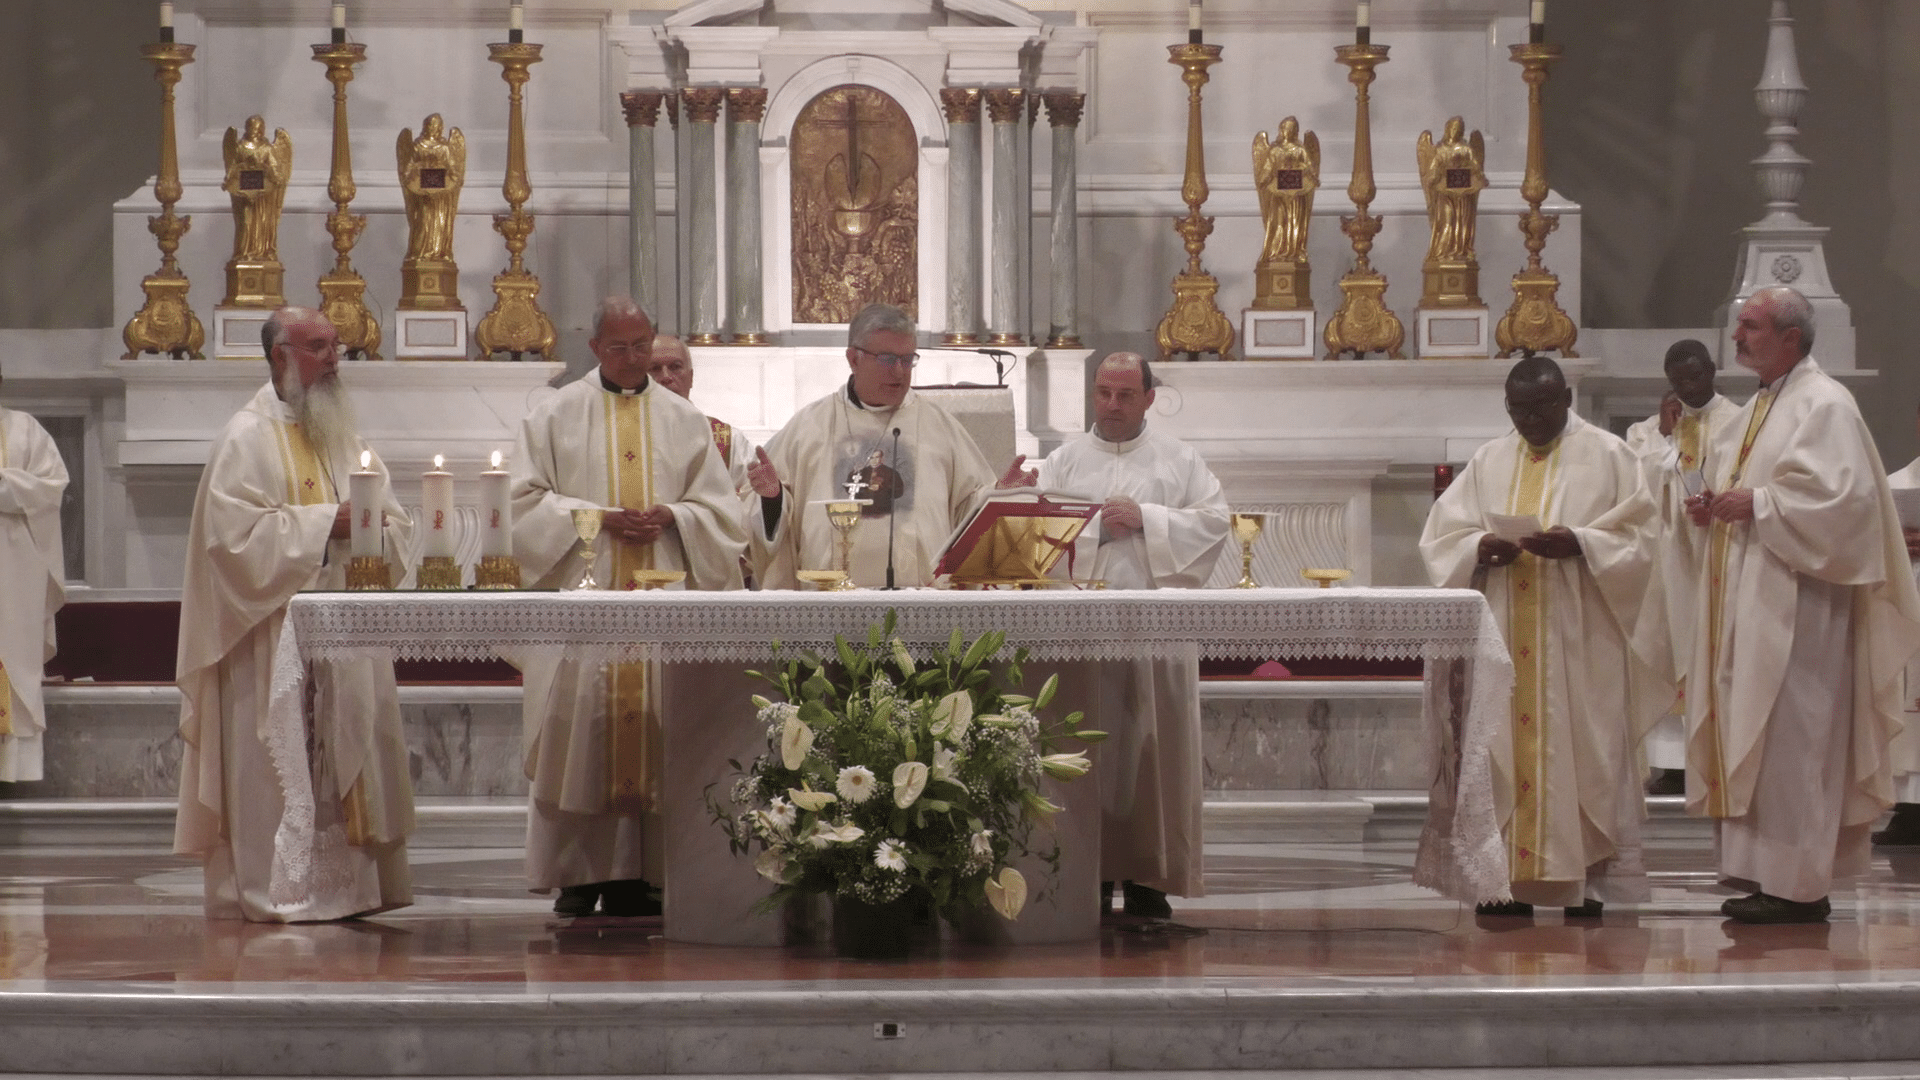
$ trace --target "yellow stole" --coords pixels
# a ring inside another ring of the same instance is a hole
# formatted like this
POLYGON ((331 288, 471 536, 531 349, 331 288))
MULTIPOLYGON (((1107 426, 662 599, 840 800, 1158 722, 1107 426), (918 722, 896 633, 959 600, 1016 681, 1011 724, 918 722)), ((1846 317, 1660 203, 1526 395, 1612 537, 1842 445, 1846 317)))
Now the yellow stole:
MULTIPOLYGON (((1701 725, 1701 742, 1704 759, 1698 765, 1707 786, 1706 816, 1722 818, 1729 816, 1726 794, 1727 777, 1723 734, 1718 713, 1718 668, 1725 614, 1724 582, 1730 550, 1731 523, 1714 520, 1710 529, 1710 579, 1707 641, 1708 655, 1703 681, 1706 688, 1707 702, 1701 725)), ((1781 381, 1777 379, 1774 385, 1757 393, 1739 451, 1726 485, 1727 491, 1739 487, 1751 450, 1777 397, 1781 381)))
MULTIPOLYGON (((655 688, 644 663, 608 664, 609 698, 608 727, 609 791, 613 800, 638 799, 646 809, 654 806, 655 794, 651 778, 657 774, 654 758, 657 753, 657 704, 653 698, 655 688)), ((655 505, 652 483, 651 397, 645 393, 633 395, 604 394, 608 447, 608 506, 639 510, 655 505)), ((627 588, 634 570, 654 568, 653 545, 633 545, 612 537, 612 570, 609 588, 627 588)))
MULTIPOLYGON (((1540 790, 1546 771, 1546 633, 1548 600, 1542 559, 1523 551, 1508 568, 1508 641, 1515 669, 1512 710, 1514 810, 1508 834, 1510 876, 1512 881, 1537 881, 1545 876, 1541 848, 1547 832, 1545 807, 1540 790)), ((1535 516, 1545 526, 1552 508, 1554 487, 1560 464, 1560 439, 1544 448, 1523 444, 1511 484, 1506 514, 1535 516)))
POLYGON ((708 420, 714 444, 724 466, 730 462, 730 451, 734 434, 730 424, 709 416, 708 420))
POLYGON ((1705 424, 1705 413, 1683 411, 1675 426, 1674 435, 1679 464, 1682 471, 1704 469, 1704 450, 1703 443, 1705 424))
MULTIPOLYGON (((3 661, 0 661, 0 737, 8 736, 13 734, 11 721, 13 693, 10 679, 3 661)), ((4 414, 0 412, 0 468, 7 467, 7 443, 8 431, 4 414)))

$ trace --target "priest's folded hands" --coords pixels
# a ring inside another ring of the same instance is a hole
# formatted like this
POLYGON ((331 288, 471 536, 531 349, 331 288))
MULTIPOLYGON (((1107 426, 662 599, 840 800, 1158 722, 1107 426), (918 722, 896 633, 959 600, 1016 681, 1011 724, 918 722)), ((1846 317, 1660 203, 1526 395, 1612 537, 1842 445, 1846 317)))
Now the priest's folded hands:
POLYGON ((628 543, 645 545, 653 543, 674 524, 673 511, 665 505, 657 504, 644 510, 628 509, 606 512, 603 517, 603 530, 628 543))

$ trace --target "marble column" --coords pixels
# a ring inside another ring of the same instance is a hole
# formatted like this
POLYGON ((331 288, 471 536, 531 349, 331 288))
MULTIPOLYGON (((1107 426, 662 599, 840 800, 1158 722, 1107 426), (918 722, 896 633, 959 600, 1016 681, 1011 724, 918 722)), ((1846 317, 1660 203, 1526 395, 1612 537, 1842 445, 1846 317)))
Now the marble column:
POLYGON ((689 345, 714 345, 722 343, 719 312, 717 190, 715 149, 717 126, 726 91, 720 87, 689 87, 682 91, 687 114, 688 188, 681 208, 689 223, 689 252, 682 271, 689 276, 687 324, 685 339, 689 345))
POLYGON ((1051 169, 1051 226, 1050 233, 1051 307, 1050 326, 1046 347, 1053 349, 1076 349, 1083 346, 1079 336, 1077 245, 1077 129, 1084 107, 1085 95, 1066 90, 1050 90, 1044 95, 1052 136, 1051 169))
MULTIPOLYGON (((674 180, 675 210, 673 217, 674 233, 673 259, 675 287, 670 309, 654 315, 657 330, 683 336, 687 331, 689 277, 688 272, 690 243, 688 162, 690 157, 687 128, 680 123, 680 94, 670 91, 663 102, 671 128, 675 155, 674 180)), ((663 309, 667 307, 666 298, 662 297, 663 309)))
POLYGON ((982 232, 981 209, 982 181, 982 152, 979 126, 981 91, 975 88, 942 88, 941 99, 948 125, 947 330, 941 339, 944 345, 974 346, 980 343, 982 232))
POLYGON ((993 145, 992 267, 989 286, 988 345, 1022 345, 1026 343, 1020 329, 1019 198, 1019 137, 1026 108, 1026 90, 1019 88, 997 88, 986 91, 985 98, 992 129, 993 145))
POLYGON ((764 329, 761 229, 760 140, 768 93, 765 88, 747 87, 727 90, 728 131, 727 154, 728 175, 727 214, 728 331, 730 343, 738 345, 766 345, 769 339, 764 329))
POLYGON ((1035 340, 1033 309, 1033 142, 1041 101, 1036 91, 1027 90, 1027 105, 1018 124, 1018 150, 1019 160, 1016 187, 1019 202, 1017 263, 1018 269, 1018 328, 1023 341, 1035 340))
POLYGON ((657 207, 655 171, 655 131, 664 92, 656 90, 634 90, 621 93, 620 98, 630 132, 629 205, 629 292, 634 301, 658 319, 656 247, 657 207))

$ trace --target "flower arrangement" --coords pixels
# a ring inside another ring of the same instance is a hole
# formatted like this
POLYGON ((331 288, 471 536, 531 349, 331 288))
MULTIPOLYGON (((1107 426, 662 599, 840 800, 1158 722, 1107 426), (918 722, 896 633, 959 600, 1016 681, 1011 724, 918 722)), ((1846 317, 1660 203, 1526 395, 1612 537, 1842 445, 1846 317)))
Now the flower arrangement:
POLYGON ((1106 733, 1081 727, 1084 713, 1074 711, 1053 724, 1043 720, 1058 687, 1056 675, 1033 697, 1017 694, 1027 650, 1019 648, 998 681, 988 663, 1004 646, 1005 634, 993 630, 966 644, 958 631, 925 663, 917 662, 895 632, 892 611, 884 622, 870 627, 864 647, 836 637, 834 658, 783 658, 777 641, 773 673, 752 673, 774 684, 782 701, 754 696, 758 720, 766 726, 769 751, 744 769, 732 792, 732 808, 712 806, 737 855, 758 847, 756 870, 779 886, 763 903, 768 910, 799 894, 824 893, 882 906, 919 889, 942 914, 956 915, 987 902, 1007 920, 1016 919, 1027 900, 1027 883, 1011 860, 1031 854, 1057 866, 1058 850, 1034 851, 1029 845, 1033 825, 1060 810, 1039 791, 1042 776, 1071 781, 1091 767, 1084 753, 1063 750, 1070 741, 1091 745, 1106 733))

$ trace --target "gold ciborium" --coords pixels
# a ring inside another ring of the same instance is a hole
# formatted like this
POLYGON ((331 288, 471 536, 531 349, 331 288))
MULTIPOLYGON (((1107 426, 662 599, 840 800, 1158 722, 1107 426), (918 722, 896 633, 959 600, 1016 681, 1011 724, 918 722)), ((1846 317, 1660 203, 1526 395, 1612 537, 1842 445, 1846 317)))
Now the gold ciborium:
POLYGON ((1230 518, 1232 535, 1239 542, 1241 549, 1243 573, 1235 588, 1259 588, 1251 573, 1253 554, 1253 545, 1263 530, 1265 514, 1255 513, 1233 513, 1230 518))
POLYGON ((851 582, 850 567, 851 549, 854 531, 860 522, 862 509, 870 504, 872 500, 840 500, 827 503, 825 507, 828 519, 838 536, 838 569, 842 579, 831 588, 835 591, 851 590, 858 587, 851 582))
POLYGON ((574 588, 585 590, 599 589, 594 574, 594 565, 596 558, 595 542, 602 529, 604 511, 600 507, 571 510, 576 533, 583 542, 580 556, 586 566, 584 576, 574 588))
POLYGON ((1352 576, 1352 571, 1347 569, 1329 568, 1306 568, 1301 571, 1303 577, 1308 580, 1317 582, 1320 588, 1331 588, 1335 582, 1347 580, 1352 576))

